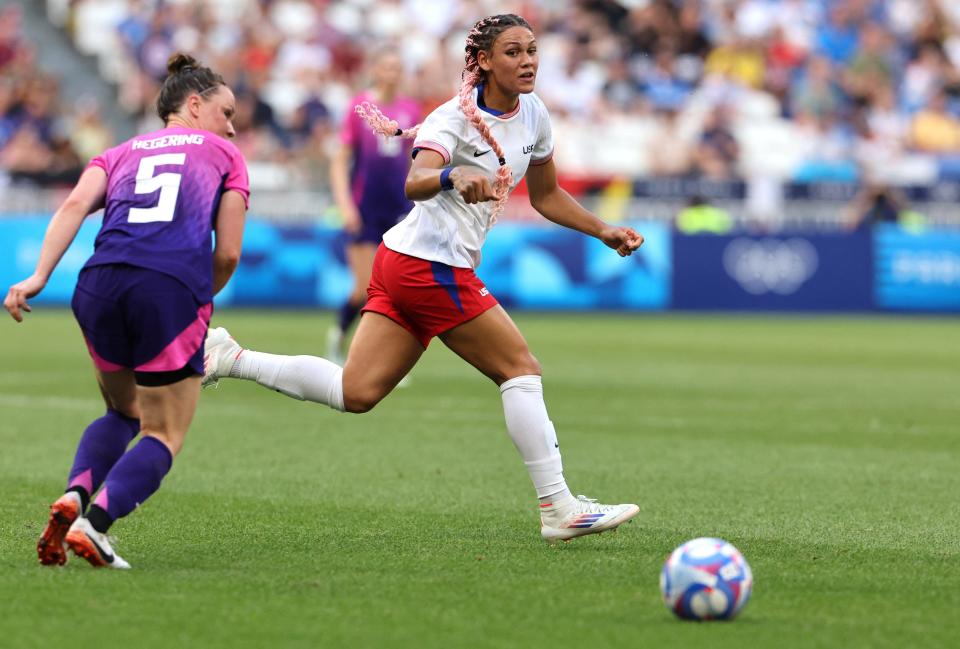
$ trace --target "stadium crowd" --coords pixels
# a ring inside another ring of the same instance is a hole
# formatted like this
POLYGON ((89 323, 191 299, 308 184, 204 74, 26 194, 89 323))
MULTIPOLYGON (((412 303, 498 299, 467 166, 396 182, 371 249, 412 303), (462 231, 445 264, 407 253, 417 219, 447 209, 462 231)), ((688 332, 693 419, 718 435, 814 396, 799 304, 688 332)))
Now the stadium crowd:
MULTIPOLYGON (((238 96, 238 144, 250 162, 254 187, 313 187, 327 184, 328 162, 338 124, 353 92, 364 85, 364 57, 373 48, 392 42, 402 53, 408 72, 408 89, 427 111, 452 96, 459 79, 465 30, 481 15, 507 11, 523 14, 537 30, 541 57, 537 91, 552 111, 555 130, 564 132, 556 163, 565 174, 597 177, 688 176, 724 179, 773 178, 776 182, 835 180, 917 185, 960 175, 960 2, 932 0, 518 0, 46 0, 49 17, 66 30, 79 50, 97 57, 101 74, 118 87, 118 102, 146 128, 156 120, 152 107, 170 52, 184 49, 221 71, 238 96)), ((56 78, 33 68, 31 50, 17 30, 15 9, 5 9, 0 20, 0 159, 5 170, 54 183, 64 169, 75 168, 111 140, 110 130, 98 121, 95 104, 58 105, 56 78)))
POLYGON ((21 27, 21 15, 18 6, 7 5, 0 9, 0 171, 0 180, 11 177, 42 185, 72 183, 81 165, 113 142, 113 133, 101 122, 97 104, 89 98, 82 98, 67 109, 60 100, 58 78, 49 72, 40 70, 36 63, 36 47, 25 40, 21 27))

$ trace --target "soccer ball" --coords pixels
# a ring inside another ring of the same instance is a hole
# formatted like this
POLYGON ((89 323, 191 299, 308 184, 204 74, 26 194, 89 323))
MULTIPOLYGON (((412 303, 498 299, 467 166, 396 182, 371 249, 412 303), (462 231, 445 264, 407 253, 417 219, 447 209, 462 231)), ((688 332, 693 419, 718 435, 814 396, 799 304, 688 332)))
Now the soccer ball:
POLYGON ((687 542, 675 549, 665 562, 660 577, 660 587, 664 604, 680 618, 690 620, 728 620, 734 618, 744 606, 750 597, 753 581, 751 569, 742 555, 733 545, 716 538, 698 538, 687 542))

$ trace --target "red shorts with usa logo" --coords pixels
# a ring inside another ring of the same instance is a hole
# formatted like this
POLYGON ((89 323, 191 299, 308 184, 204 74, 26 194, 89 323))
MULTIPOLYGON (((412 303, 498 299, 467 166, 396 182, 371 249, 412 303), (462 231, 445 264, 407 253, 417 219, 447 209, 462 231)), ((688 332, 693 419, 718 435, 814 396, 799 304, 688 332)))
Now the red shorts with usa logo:
POLYGON ((362 311, 378 313, 393 320, 406 329, 426 348, 432 338, 478 316, 498 303, 471 269, 452 267, 442 263, 422 259, 394 251, 381 244, 376 254, 367 291, 368 299, 362 311))

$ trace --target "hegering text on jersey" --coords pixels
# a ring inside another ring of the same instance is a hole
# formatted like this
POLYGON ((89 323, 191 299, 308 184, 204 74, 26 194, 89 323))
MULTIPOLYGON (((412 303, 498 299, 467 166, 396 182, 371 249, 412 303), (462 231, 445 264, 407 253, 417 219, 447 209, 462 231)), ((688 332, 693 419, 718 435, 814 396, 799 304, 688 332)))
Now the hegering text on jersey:
POLYGON ((131 146, 133 150, 140 149, 156 149, 174 146, 191 145, 199 145, 204 143, 204 135, 198 134, 172 134, 146 140, 140 140, 134 139, 131 146))

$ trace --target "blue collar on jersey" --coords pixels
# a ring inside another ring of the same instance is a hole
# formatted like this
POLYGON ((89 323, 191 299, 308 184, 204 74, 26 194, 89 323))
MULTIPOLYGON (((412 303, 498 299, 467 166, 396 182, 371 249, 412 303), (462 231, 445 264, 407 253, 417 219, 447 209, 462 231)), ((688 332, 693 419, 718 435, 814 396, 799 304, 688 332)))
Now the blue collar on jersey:
POLYGON ((483 92, 484 84, 482 81, 477 87, 477 104, 478 108, 495 116, 501 116, 505 114, 505 112, 492 108, 486 106, 483 99, 483 92))

